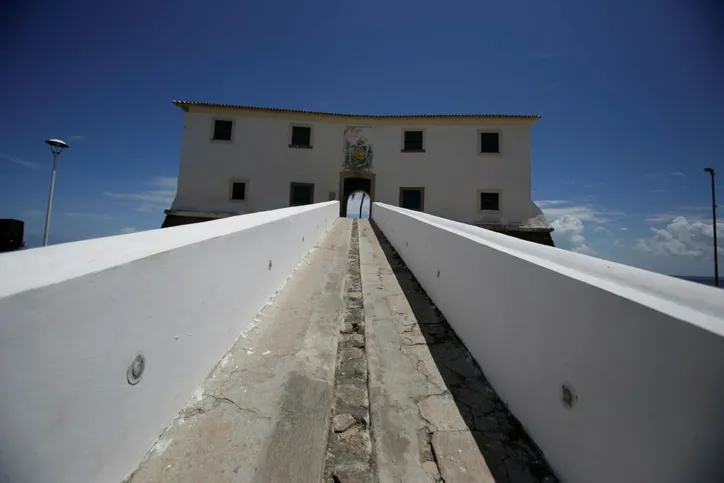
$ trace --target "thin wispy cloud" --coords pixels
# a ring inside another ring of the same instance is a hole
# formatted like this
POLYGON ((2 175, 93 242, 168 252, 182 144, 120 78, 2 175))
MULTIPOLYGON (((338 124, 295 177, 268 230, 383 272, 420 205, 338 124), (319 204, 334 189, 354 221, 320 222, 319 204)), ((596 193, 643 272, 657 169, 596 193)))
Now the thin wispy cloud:
POLYGON ((610 222, 617 218, 623 217, 623 213, 616 211, 610 211, 598 208, 589 204, 580 204, 574 201, 556 200, 542 200, 536 202, 546 216, 550 220, 566 216, 570 216, 582 221, 601 224, 610 222))
POLYGON ((81 141, 85 140, 85 136, 83 135, 74 135, 67 138, 71 141, 81 141))
POLYGON ((117 218, 117 217, 105 214, 93 213, 71 212, 62 212, 60 215, 75 218, 84 218, 102 220, 108 220, 117 218))
POLYGON ((663 189, 654 189, 650 191, 654 193, 664 193, 668 192, 667 190, 663 189))
POLYGON ((671 171, 670 176, 681 177, 685 177, 685 174, 681 172, 672 172, 671 171))
POLYGON ((593 230, 597 233, 600 233, 610 235, 611 233, 609 230, 602 226, 598 226, 593 230))
POLYGON ((548 60, 553 58, 554 57, 554 53, 549 51, 547 51, 537 54, 536 53, 536 58, 542 60, 548 60))
POLYGON ((536 201, 536 203, 539 207, 543 208, 544 207, 556 206, 557 205, 569 204, 572 202, 565 200, 538 200, 540 201, 536 201))
POLYGON ((24 210, 21 212, 23 215, 30 216, 35 216, 44 214, 45 212, 41 210, 29 209, 28 210, 24 210))
POLYGON ((659 223, 670 222, 679 215, 675 213, 656 213, 658 214, 650 215, 643 220, 648 223, 659 223))
POLYGON ((710 208, 699 206, 682 206, 675 211, 661 212, 648 215, 644 218, 645 222, 654 224, 659 223, 670 223, 675 219, 683 215, 688 219, 693 221, 697 221, 705 217, 706 213, 710 208))
POLYGON ((119 230, 118 234, 123 235, 121 234, 126 234, 138 232, 139 231, 137 228, 133 227, 124 227, 119 230))
POLYGON ((134 206, 137 211, 153 211, 161 209, 169 208, 175 197, 176 193, 177 181, 177 177, 156 177, 144 184, 154 189, 141 190, 133 192, 127 192, 123 193, 106 191, 104 195, 113 199, 122 200, 126 204, 134 206))
POLYGON ((22 166, 28 168, 37 168, 38 164, 34 162, 27 161, 4 153, 0 153, 0 159, 7 161, 14 164, 22 166))

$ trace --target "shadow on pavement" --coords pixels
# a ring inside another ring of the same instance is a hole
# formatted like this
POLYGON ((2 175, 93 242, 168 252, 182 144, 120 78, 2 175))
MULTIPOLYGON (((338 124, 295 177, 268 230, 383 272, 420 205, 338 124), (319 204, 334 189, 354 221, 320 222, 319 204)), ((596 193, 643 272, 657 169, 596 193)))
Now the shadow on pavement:
POLYGON ((443 379, 488 465, 497 483, 511 482, 518 483, 544 482, 549 483, 558 481, 543 456, 541 451, 526 433, 521 425, 498 397, 479 367, 445 319, 442 313, 438 310, 376 224, 369 220, 386 257, 414 313, 434 361, 443 379))

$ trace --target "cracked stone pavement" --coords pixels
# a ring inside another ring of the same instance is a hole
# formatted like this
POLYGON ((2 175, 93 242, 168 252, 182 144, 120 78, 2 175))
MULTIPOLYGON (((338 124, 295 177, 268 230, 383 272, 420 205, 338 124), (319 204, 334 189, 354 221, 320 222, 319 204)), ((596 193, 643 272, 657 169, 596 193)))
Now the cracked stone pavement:
POLYGON ((382 234, 364 219, 360 224, 360 257, 369 370, 369 389, 372 439, 379 482, 443 481, 447 483, 480 482, 550 482, 557 481, 541 454, 500 400, 469 353, 382 234))
POLYGON ((334 373, 340 323, 344 311, 343 289, 349 250, 351 220, 340 219, 309 254, 223 358, 150 451, 138 469, 126 480, 130 483, 157 482, 321 482, 334 386, 334 373))
POLYGON ((557 482, 540 452, 499 399, 472 358, 381 233, 368 220, 359 220, 355 233, 353 220, 339 219, 235 343, 163 433, 136 470, 125 480, 129 483, 162 482, 318 482, 330 480, 341 483, 366 482, 557 482), (361 436, 366 436, 346 450, 339 443, 348 444, 361 436), (356 265, 360 268, 356 276, 348 270, 356 265), (360 247, 350 252, 351 241, 360 247), (359 366, 366 354, 366 368, 359 366))

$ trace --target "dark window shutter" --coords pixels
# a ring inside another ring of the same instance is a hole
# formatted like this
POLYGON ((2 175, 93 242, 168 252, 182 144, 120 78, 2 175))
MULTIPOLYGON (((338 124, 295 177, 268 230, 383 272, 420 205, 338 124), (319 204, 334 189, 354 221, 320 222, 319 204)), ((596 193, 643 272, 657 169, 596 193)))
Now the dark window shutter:
POLYGON ((499 133, 481 133, 481 138, 480 147, 481 153, 499 153, 499 133))
POLYGON ((291 145, 294 146, 311 147, 311 127, 293 126, 292 131, 292 136, 291 145))
POLYGON ((213 140, 231 140, 232 136, 233 122, 224 120, 215 120, 214 127, 213 140))
POLYGON ((480 210, 485 211, 499 211, 499 193, 484 193, 480 193, 480 210))
POLYGON ((414 150, 418 151, 423 149, 423 131, 404 131, 404 150, 414 150))
POLYGON ((239 182, 234 182, 232 186, 232 200, 245 200, 245 183, 239 182))

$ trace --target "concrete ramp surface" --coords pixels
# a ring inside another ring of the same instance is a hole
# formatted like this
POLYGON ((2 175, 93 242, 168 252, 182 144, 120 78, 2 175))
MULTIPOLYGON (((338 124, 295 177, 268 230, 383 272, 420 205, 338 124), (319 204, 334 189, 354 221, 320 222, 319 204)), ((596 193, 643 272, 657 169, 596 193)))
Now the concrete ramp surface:
POLYGON ((155 444, 126 482, 437 482, 551 482, 556 480, 541 454, 495 394, 472 358, 383 236, 366 220, 339 219, 225 356, 155 444))

